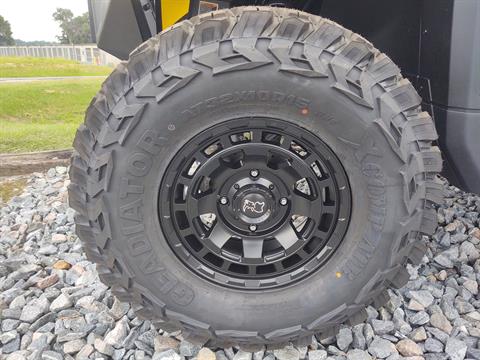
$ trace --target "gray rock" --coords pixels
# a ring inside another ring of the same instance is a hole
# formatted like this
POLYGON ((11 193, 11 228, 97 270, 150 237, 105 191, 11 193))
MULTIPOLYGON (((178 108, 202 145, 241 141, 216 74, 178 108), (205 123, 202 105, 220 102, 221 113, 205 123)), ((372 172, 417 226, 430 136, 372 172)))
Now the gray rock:
MULTIPOLYGON (((37 350, 41 351, 46 350, 48 349, 50 344, 53 340, 55 336, 51 333, 46 332, 48 333, 36 333, 32 334, 32 337, 27 340, 26 340, 25 344, 30 343, 27 347, 28 350, 37 350)), ((30 333, 26 333, 22 339, 22 347, 25 337, 30 333)))
POLYGON ((375 335, 372 327, 368 322, 366 325, 365 323, 363 330, 364 336, 366 340, 367 345, 369 345, 373 339, 375 335))
MULTIPOLYGON (((252 360, 261 360, 263 359, 265 354, 265 350, 263 349, 258 351, 253 352, 252 360)), ((303 355, 303 358, 302 356, 302 352, 300 355, 300 359, 305 359, 306 355, 307 351, 308 353, 308 347, 307 350, 303 355)))
POLYGON ((424 311, 422 311, 415 313, 415 314, 408 318, 409 322, 414 325, 423 325, 429 322, 430 318, 428 314, 424 311))
POLYGON ((197 345, 195 345, 185 340, 180 342, 179 349, 179 354, 183 356, 191 357, 196 356, 199 351, 201 347, 197 345))
POLYGON ((448 334, 450 334, 452 330, 452 326, 451 324, 445 316, 441 313, 435 313, 431 315, 430 321, 431 325, 436 328, 448 334))
POLYGON ((350 345, 353 341, 353 337, 352 332, 349 328, 343 328, 339 330, 339 332, 336 337, 337 341, 338 348, 343 351, 346 351, 350 345))
POLYGON ((467 353, 466 355, 468 358, 477 359, 477 360, 480 359, 480 349, 470 348, 468 350, 467 348, 467 353))
POLYGON ((73 306, 73 303, 69 296, 64 294, 60 294, 51 304, 50 307, 50 311, 55 312, 59 312, 59 311, 67 309, 73 306))
MULTIPOLYGON (((229 359, 223 350, 219 350, 215 352, 216 360, 229 360, 229 359)), ((233 358, 234 354, 233 356, 232 354, 232 360, 233 358)))
POLYGON ((234 355, 233 360, 251 360, 252 358, 252 353, 240 350, 234 355))
POLYGON ((1 323, 1 328, 2 332, 7 332, 13 330, 17 328, 20 322, 19 320, 13 319, 4 319, 1 323))
POLYGON ((63 352, 67 354, 73 354, 79 352, 83 347, 86 344, 84 340, 82 339, 76 339, 78 340, 74 340, 66 342, 63 345, 63 352))
POLYGON ((117 349, 119 350, 114 350, 112 357, 113 360, 119 360, 123 359, 124 356, 126 352, 126 349, 117 349))
POLYGON ((2 339, 3 344, 1 348, 3 354, 9 354, 14 352, 18 350, 20 350, 20 345, 21 341, 20 334, 19 334, 15 332, 12 334, 13 336, 9 336, 5 339, 5 343, 2 339))
POLYGON ((354 349, 347 352, 347 359, 350 360, 371 360, 372 358, 368 352, 358 349, 354 349))
POLYGON ((313 350, 308 352, 308 360, 323 360, 327 359, 328 354, 327 353, 325 350, 313 350))
MULTIPOLYGON (((138 330, 134 329, 132 329, 124 340, 122 346, 128 349, 132 348, 134 343, 138 337, 140 335, 139 334, 138 330)), ((169 348, 168 347, 163 349, 158 349, 159 353, 160 352, 165 350, 169 348)))
POLYGON ((446 344, 445 351, 445 353, 449 355, 451 359, 452 360, 460 360, 464 359, 467 351, 467 345, 462 341, 456 338, 449 338, 446 344))
POLYGON ((38 319, 31 325, 29 329, 32 331, 36 331, 47 324, 51 323, 55 321, 56 315, 53 313, 50 312, 42 316, 38 319))
POLYGON ((409 339, 404 339, 400 341, 396 344, 396 348, 401 355, 405 357, 419 356, 423 355, 423 352, 420 346, 413 341, 409 339))
POLYGON ((450 258, 443 254, 438 254, 434 259, 435 262, 440 265, 444 268, 453 268, 454 264, 452 260, 450 258))
MULTIPOLYGON (((157 353, 156 352, 152 358, 152 360, 182 360, 182 357, 178 354, 172 349, 157 353)), ((137 356, 134 357, 137 358, 137 356)))
POLYGON ((355 325, 352 329, 353 336, 353 340, 352 344, 355 349, 365 350, 366 348, 366 340, 364 335, 363 332, 364 325, 362 324, 357 324, 359 325, 355 325))
POLYGON ((88 359, 90 355, 94 352, 94 349, 93 345, 89 344, 85 344, 77 354, 75 358, 79 360, 88 359))
POLYGON ((109 344, 105 341, 98 338, 97 338, 94 343, 94 348, 100 353, 108 356, 112 356, 114 352, 114 348, 109 344))
POLYGON ((27 356, 26 358, 27 353, 24 351, 17 351, 12 353, 11 353, 4 359, 9 360, 27 360, 27 356))
POLYGON ((88 332, 68 332, 57 336, 57 342, 61 343, 70 341, 75 340, 81 339, 86 337, 87 333, 88 332))
POLYGON ((128 303, 124 303, 120 302, 115 296, 114 302, 110 311, 110 312, 116 321, 120 319, 127 314, 130 308, 130 306, 128 303))
POLYGON ((26 304, 25 296, 22 294, 13 299, 9 306, 10 309, 19 309, 23 308, 26 304))
POLYGON ((446 344, 447 341, 449 337, 450 336, 437 328, 429 327, 427 329, 430 334, 432 334, 432 335, 443 343, 446 344))
POLYGON ((6 344, 11 341, 15 339, 17 336, 18 335, 16 331, 10 331, 5 333, 4 333, 0 335, 0 341, 2 344, 6 344))
POLYGON ((431 294, 431 293, 425 290, 420 290, 416 291, 411 291, 410 294, 411 298, 415 300, 426 308, 433 304, 434 300, 434 298, 431 294))
MULTIPOLYGON (((139 335, 138 340, 142 342, 148 346, 148 347, 153 349, 154 347, 154 340, 156 336, 156 332, 152 330, 148 331, 146 331, 142 334, 139 335)), ((143 325, 149 325, 144 327, 146 328, 150 328, 150 325, 146 323, 143 325)))
POLYGON ((452 301, 447 298, 445 298, 441 300, 440 306, 444 314, 448 320, 453 320, 459 317, 459 314, 457 310, 454 306, 452 301))
POLYGON ((26 305, 21 311, 20 320, 24 322, 33 323, 44 314, 48 311, 50 304, 48 300, 44 295, 39 298, 33 300, 26 305))
MULTIPOLYGON (((273 351, 273 353, 277 359, 282 360, 299 360, 300 358, 299 352, 295 347, 291 346, 286 346, 286 347, 279 349, 273 351)), ((237 359, 233 358, 235 359, 233 360, 239 360, 237 359)))
POLYGON ((443 352, 444 348, 443 344, 440 341, 433 338, 428 338, 425 342, 424 347, 426 352, 440 353, 443 352))
POLYGON ((374 319, 371 322, 371 324, 375 333, 379 335, 382 335, 393 332, 395 328, 393 322, 391 321, 386 321, 374 319))
POLYGON ((128 334, 128 319, 126 318, 121 319, 123 320, 118 321, 114 329, 113 329, 109 332, 107 334, 104 339, 107 344, 111 345, 116 348, 120 348, 128 334))
POLYGON ((61 360, 63 359, 63 355, 58 352, 54 351, 47 350, 42 352, 42 360, 61 360))
POLYGON ((459 314, 461 315, 469 313, 475 310, 475 307, 471 304, 460 297, 457 297, 455 300, 454 304, 459 314))
POLYGON ((368 352, 374 357, 383 359, 393 354, 397 354, 398 353, 396 348, 395 345, 388 341, 379 337, 375 337, 372 342, 369 346, 368 348, 368 352))
POLYGON ((415 329, 408 335, 413 341, 418 342, 423 341, 428 338, 427 337, 426 332, 424 327, 419 327, 415 329))
POLYGON ((471 294, 476 295, 478 294, 478 282, 475 280, 468 279, 463 283, 463 287, 471 293, 471 294))

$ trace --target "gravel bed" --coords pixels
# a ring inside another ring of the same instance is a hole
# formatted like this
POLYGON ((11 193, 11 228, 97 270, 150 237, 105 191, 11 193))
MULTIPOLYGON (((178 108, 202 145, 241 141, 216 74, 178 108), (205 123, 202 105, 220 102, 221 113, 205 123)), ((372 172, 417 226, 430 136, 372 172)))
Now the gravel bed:
POLYGON ((119 302, 99 280, 94 265, 87 261, 74 231, 72 210, 68 208, 66 189, 69 182, 66 167, 57 167, 45 173, 35 173, 29 178, 27 187, 22 195, 15 197, 0 210, 0 359, 16 360, 25 359, 92 359, 237 360, 299 360, 348 359, 352 360, 413 358, 438 359, 480 359, 480 299, 478 285, 480 278, 480 196, 466 193, 445 183, 446 204, 439 209, 438 218, 440 226, 433 237, 426 239, 428 251, 420 266, 408 268, 411 277, 408 285, 399 291, 391 291, 391 300, 385 307, 378 310, 368 308, 368 321, 357 326, 342 328, 337 336, 319 341, 313 337, 310 346, 297 348, 287 344, 283 349, 260 349, 252 354, 236 348, 208 349, 193 345, 183 339, 181 333, 167 333, 136 317, 130 306, 119 302))

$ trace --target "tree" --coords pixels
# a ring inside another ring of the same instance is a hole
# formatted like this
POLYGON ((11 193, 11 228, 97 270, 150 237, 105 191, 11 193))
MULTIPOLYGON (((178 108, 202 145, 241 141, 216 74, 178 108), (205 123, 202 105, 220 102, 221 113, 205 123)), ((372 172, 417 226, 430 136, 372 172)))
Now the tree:
POLYGON ((0 46, 7 46, 14 45, 15 43, 12 34, 10 23, 6 20, 0 15, 0 46))
POLYGON ((58 22, 62 31, 61 35, 57 37, 59 41, 63 44, 83 44, 91 42, 91 37, 89 19, 88 13, 75 17, 71 10, 62 8, 58 8, 53 15, 54 20, 58 22))

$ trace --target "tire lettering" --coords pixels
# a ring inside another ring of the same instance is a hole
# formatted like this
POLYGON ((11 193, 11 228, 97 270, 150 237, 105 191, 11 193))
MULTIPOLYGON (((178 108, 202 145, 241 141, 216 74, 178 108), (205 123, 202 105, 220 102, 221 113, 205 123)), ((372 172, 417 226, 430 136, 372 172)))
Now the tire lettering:
POLYGON ((212 108, 215 108, 223 104, 250 102, 254 101, 288 105, 301 109, 309 108, 310 100, 291 94, 286 94, 278 91, 262 90, 246 90, 223 94, 217 97, 209 98, 192 106, 188 109, 181 112, 190 116, 195 116, 207 111, 212 108))
POLYGON ((159 283, 159 291, 178 305, 185 306, 192 302, 195 295, 192 289, 182 283, 160 263, 147 236, 143 222, 144 208, 143 198, 145 193, 141 178, 145 176, 151 171, 153 164, 153 157, 160 153, 167 139, 155 131, 147 130, 141 136, 136 145, 138 152, 134 152, 127 160, 127 176, 120 178, 119 195, 122 202, 119 212, 123 222, 120 230, 127 240, 129 255, 135 259, 139 270, 146 275, 155 274, 154 281, 159 283))
POLYGON ((150 170, 152 166, 152 160, 147 154, 138 152, 131 155, 128 160, 128 172, 132 175, 138 177, 142 177, 146 175, 150 170))
POLYGON ((355 155, 360 164, 362 173, 366 179, 367 185, 367 195, 369 199, 368 216, 369 223, 368 228, 357 246, 352 253, 352 256, 340 267, 340 271, 346 275, 349 280, 354 280, 365 269, 375 252, 381 237, 386 216, 386 192, 384 175, 380 166, 377 162, 382 156, 376 147, 374 141, 367 133, 363 138, 361 143, 357 148, 355 155))

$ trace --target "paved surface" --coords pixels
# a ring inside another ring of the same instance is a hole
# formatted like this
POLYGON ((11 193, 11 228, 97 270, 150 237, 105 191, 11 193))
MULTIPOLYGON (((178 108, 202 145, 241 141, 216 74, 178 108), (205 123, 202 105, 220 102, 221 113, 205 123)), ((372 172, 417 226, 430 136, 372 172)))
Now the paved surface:
POLYGON ((68 76, 64 77, 37 77, 15 78, 0 78, 0 84, 5 83, 20 83, 25 82, 46 81, 71 80, 74 79, 99 79, 106 78, 106 76, 68 76))
POLYGON ((446 202, 438 211, 439 228, 431 238, 424 237, 428 250, 419 267, 407 266, 411 277, 407 285, 398 291, 390 291, 391 300, 385 307, 378 310, 368 307, 368 318, 364 323, 351 327, 344 326, 336 336, 321 340, 313 337, 310 346, 296 347, 289 345, 276 350, 262 348, 252 354, 234 347, 212 350, 191 344, 183 339, 181 333, 168 333, 137 317, 130 305, 119 302, 112 294, 109 288, 100 282, 94 265, 86 259, 79 240, 74 233, 73 211, 68 207, 66 189, 69 183, 66 167, 57 167, 46 172, 32 175, 23 194, 14 198, 0 210, 0 307, 1 313, 0 359, 16 360, 33 359, 59 360, 63 359, 196 360, 332 360, 407 359, 447 360, 480 359, 480 302, 478 284, 480 277, 480 231, 479 226, 480 196, 466 193, 445 183, 446 202))

